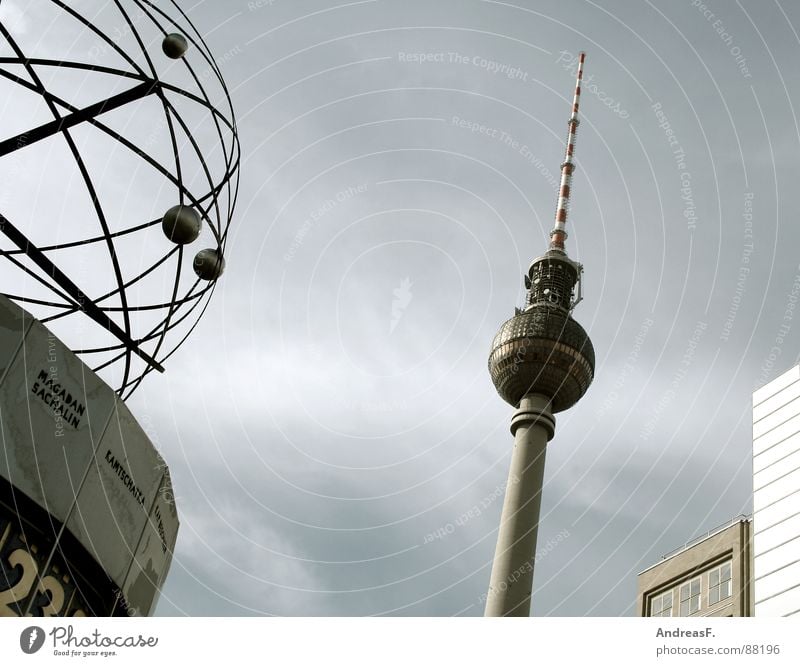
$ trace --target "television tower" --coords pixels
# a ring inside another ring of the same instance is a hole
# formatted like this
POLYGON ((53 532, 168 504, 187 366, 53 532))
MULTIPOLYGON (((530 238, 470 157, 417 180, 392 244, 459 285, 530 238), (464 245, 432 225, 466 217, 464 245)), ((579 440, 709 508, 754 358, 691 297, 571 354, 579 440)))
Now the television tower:
POLYGON ((527 292, 525 307, 503 324, 493 341, 488 363, 492 380, 501 397, 516 408, 511 423, 514 446, 485 611, 485 616, 529 616, 546 447, 555 432, 554 413, 569 409, 585 394, 594 376, 595 353, 587 333, 571 316, 572 310, 582 298, 581 282, 582 266, 568 257, 564 247, 576 135, 579 123, 578 111, 585 53, 580 53, 571 117, 569 121, 565 159, 561 166, 561 179, 554 227, 550 234, 550 244, 545 254, 533 260, 525 277, 527 292))

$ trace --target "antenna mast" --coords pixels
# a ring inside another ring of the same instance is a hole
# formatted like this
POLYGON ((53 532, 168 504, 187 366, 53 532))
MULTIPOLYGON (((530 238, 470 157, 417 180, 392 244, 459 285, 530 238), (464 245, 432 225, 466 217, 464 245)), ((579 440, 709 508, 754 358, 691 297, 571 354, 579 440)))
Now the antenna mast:
POLYGON ((574 165, 573 160, 577 129, 579 122, 578 113, 585 52, 579 54, 578 68, 571 115, 568 124, 567 146, 564 161, 561 166, 561 179, 554 228, 551 232, 550 250, 566 253, 564 247, 564 242, 567 236, 565 228, 568 213, 571 181, 574 165))

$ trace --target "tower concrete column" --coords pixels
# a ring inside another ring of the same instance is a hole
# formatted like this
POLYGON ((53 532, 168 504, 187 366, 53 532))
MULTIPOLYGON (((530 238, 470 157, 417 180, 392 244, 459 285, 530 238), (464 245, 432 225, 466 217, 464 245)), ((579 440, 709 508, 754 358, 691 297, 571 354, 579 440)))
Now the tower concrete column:
POLYGON ((555 420, 551 411, 550 398, 540 394, 527 394, 521 400, 518 408, 512 417, 511 428, 514 444, 485 611, 485 616, 529 616, 534 565, 547 442, 554 436, 555 420))

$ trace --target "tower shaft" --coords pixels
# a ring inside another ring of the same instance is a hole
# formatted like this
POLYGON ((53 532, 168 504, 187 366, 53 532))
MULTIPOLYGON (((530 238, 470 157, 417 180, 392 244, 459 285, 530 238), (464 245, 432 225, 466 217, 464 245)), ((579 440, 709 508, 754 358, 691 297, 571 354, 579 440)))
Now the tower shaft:
POLYGON ((511 430, 515 440, 507 484, 490 584, 484 616, 529 616, 534 564, 545 462, 546 445, 554 433, 555 421, 551 412, 549 397, 537 394, 529 394, 523 398, 512 419, 511 430))

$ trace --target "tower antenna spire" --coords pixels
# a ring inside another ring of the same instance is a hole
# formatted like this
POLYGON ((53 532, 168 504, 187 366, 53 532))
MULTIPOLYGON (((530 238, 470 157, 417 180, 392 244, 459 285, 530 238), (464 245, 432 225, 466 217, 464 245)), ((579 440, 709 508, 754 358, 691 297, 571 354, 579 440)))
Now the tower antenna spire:
POLYGON ((568 124, 568 131, 565 158, 561 166, 561 178, 555 220, 555 225, 550 235, 550 249, 566 253, 564 247, 564 242, 567 236, 565 228, 568 213, 571 182, 574 165, 573 161, 577 130, 579 123, 578 113, 585 56, 585 52, 580 52, 578 60, 578 68, 571 115, 568 124))

